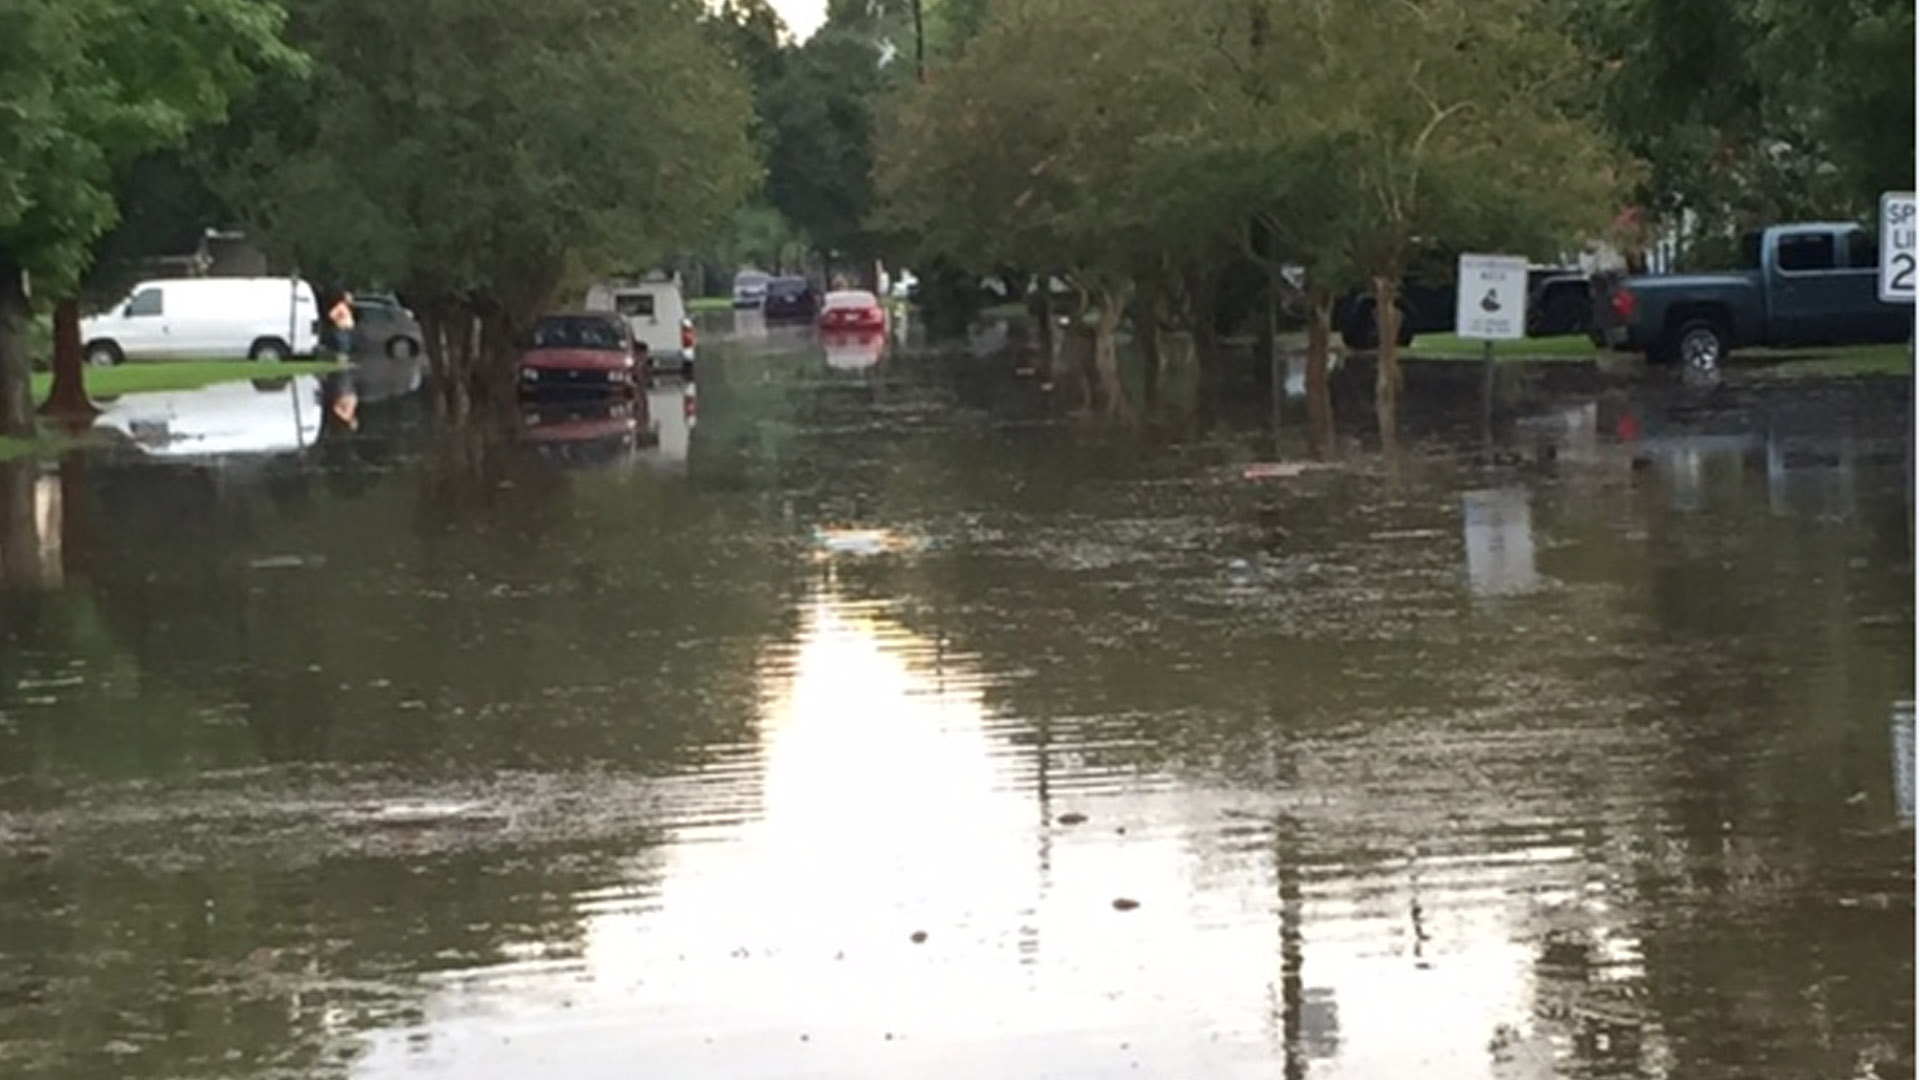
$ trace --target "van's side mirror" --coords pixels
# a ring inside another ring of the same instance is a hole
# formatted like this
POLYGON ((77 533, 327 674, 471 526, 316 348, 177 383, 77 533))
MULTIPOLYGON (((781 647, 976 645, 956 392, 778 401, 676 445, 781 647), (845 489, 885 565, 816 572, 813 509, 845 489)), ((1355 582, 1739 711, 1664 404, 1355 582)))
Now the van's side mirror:
POLYGON ((121 308, 121 315, 123 319, 129 319, 132 317, 131 304, 130 300, 121 308))

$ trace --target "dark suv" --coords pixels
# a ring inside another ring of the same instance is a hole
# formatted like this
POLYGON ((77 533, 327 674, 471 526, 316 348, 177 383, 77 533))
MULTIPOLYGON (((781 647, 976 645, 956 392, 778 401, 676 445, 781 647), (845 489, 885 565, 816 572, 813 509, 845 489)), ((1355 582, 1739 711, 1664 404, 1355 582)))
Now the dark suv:
POLYGON ((800 277, 776 277, 767 282, 763 311, 766 319, 803 319, 810 320, 816 316, 819 308, 819 297, 807 279, 800 277))

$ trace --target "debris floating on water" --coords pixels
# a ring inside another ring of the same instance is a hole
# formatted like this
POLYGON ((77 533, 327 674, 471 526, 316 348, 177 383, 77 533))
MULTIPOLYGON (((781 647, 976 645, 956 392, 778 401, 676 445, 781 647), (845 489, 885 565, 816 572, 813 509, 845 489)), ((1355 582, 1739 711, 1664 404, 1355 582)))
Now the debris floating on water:
POLYGON ((928 939, 928 933, 923 930, 916 930, 910 936, 910 940, 915 944, 924 944, 928 939))
POLYGON ((812 536, 813 546, 822 554, 861 557, 919 552, 929 546, 924 538, 887 528, 816 528, 812 536))
POLYGON ((276 570, 318 568, 325 565, 326 560, 323 556, 313 555, 281 555, 258 558, 249 563, 249 568, 257 570, 276 570))
POLYGON ((422 801, 391 803, 359 810, 353 817, 362 824, 393 828, 420 828, 438 826, 489 826, 506 824, 506 817, 483 802, 444 802, 422 801))
POLYGON ((1117 911, 1125 912, 1134 910, 1140 907, 1140 902, 1130 898, 1122 897, 1115 899, 1112 903, 1113 908, 1117 911))
POLYGON ((1303 461, 1287 461, 1283 462, 1258 462, 1247 465, 1242 469, 1242 478, 1250 480, 1265 479, 1289 479, 1296 478, 1320 466, 1316 463, 1303 461))
POLYGON ((1068 812, 1059 816, 1057 820, 1058 824, 1065 826, 1070 826, 1084 824, 1088 819, 1085 814, 1077 812, 1068 812))

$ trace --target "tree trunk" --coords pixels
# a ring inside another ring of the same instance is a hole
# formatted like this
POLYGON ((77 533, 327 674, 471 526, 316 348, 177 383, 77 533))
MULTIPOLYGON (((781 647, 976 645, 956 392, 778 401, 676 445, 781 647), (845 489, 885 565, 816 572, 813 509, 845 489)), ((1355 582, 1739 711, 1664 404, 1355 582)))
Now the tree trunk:
POLYGON ((1333 295, 1323 290, 1315 290, 1311 295, 1307 345, 1305 383, 1309 446, 1315 457, 1324 460, 1331 455, 1334 437, 1334 422, 1330 382, 1330 342, 1332 330, 1333 295))
POLYGON ((1193 335, 1203 369, 1211 367, 1216 361, 1219 350, 1217 278, 1212 268, 1195 271, 1192 292, 1192 305, 1193 335))
POLYGON ((1161 328, 1164 292, 1158 285, 1140 290, 1135 303, 1135 324, 1143 366, 1143 390, 1147 409, 1155 408, 1158 400, 1163 362, 1161 343, 1161 328))
POLYGON ((0 255, 0 436, 31 438, 36 432, 31 386, 31 307, 25 271, 11 259, 0 255))
POLYGON ((101 411, 90 401, 85 388, 78 299, 68 298, 59 301, 54 313, 54 350, 52 368, 53 379, 49 396, 39 410, 41 415, 77 424, 91 419, 101 411))
POLYGON ((1212 430, 1219 390, 1217 363, 1219 340, 1217 329, 1217 273, 1212 266, 1200 265, 1190 269, 1187 279, 1188 308, 1196 367, 1197 388, 1194 409, 1194 431, 1196 436, 1203 436, 1212 430))
POLYGON ((1270 380, 1269 388, 1277 393, 1282 391, 1284 384, 1284 376, 1281 370, 1281 359, 1277 348, 1276 305, 1277 291, 1269 281, 1262 290, 1262 296, 1257 312, 1256 377, 1270 380))
POLYGON ((1403 382, 1398 353, 1398 339, 1401 319, 1398 304, 1400 274, 1396 272, 1374 276, 1375 311, 1378 339, 1376 382, 1376 406, 1383 420, 1382 437, 1388 434, 1384 421, 1391 416, 1397 432, 1397 417, 1403 382))
POLYGON ((1036 297, 1033 305, 1034 317, 1038 325, 1038 342, 1042 353, 1050 369, 1057 354, 1056 329, 1050 278, 1046 275, 1039 275, 1036 297))
POLYGON ((1163 360, 1157 315, 1150 315, 1144 323, 1144 335, 1141 340, 1141 351, 1144 369, 1143 374, 1143 394, 1147 409, 1152 410, 1158 406, 1163 360))
POLYGON ((444 330, 447 346, 446 376, 440 387, 442 413, 445 418, 457 423, 465 418, 471 403, 470 395, 471 377, 476 349, 476 316, 466 303, 457 303, 448 308, 448 325, 444 330))
POLYGON ((511 406, 516 398, 515 342, 519 339, 515 327, 521 322, 503 308, 487 312, 480 326, 481 341, 477 361, 473 370, 473 391, 476 401, 491 414, 497 414, 511 406))
POLYGON ((1131 289, 1127 287, 1101 289, 1095 327, 1094 360, 1099 383, 1109 412, 1117 414, 1125 410, 1125 397, 1119 368, 1117 344, 1117 332, 1127 308, 1131 289))

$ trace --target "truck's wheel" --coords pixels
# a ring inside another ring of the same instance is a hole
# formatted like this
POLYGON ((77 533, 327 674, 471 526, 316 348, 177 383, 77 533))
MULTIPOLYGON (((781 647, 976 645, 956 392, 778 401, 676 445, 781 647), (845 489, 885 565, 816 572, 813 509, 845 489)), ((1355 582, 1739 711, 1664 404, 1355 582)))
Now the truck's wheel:
POLYGON ((1729 348, 1726 331, 1717 322, 1709 319, 1693 319, 1682 324, 1671 340, 1670 359, 1677 364, 1682 381, 1689 385, 1711 385, 1719 381, 1722 366, 1729 348))
POLYGON ((110 341, 101 341, 88 344, 84 352, 84 359, 88 365, 99 367, 111 367, 124 362, 124 355, 117 345, 110 341))

